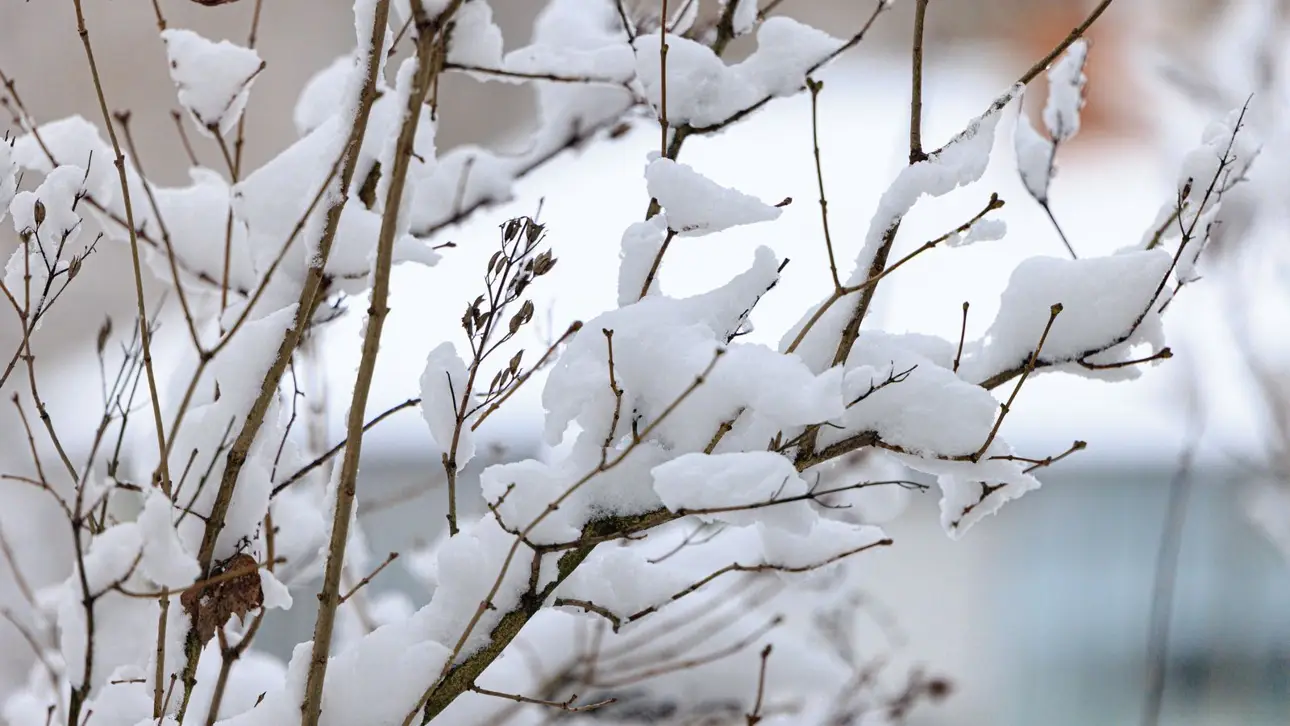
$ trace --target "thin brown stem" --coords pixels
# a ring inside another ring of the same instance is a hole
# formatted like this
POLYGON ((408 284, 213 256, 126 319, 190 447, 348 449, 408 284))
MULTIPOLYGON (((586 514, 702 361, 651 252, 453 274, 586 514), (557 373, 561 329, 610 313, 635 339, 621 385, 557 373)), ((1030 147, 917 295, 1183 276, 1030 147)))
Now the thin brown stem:
POLYGON ((1050 312, 1050 317, 1024 371, 1006 402, 1002 404, 1000 413, 986 439, 978 451, 969 458, 974 462, 978 461, 987 451, 997 435, 1019 392, 1026 379, 1035 368, 1039 358, 1040 353, 1056 319, 1063 309, 1061 302, 1051 305, 1050 312))
POLYGON ((167 25, 159 4, 159 0, 152 0, 152 4, 156 21, 158 32, 165 32, 167 25))
POLYGON ((890 266, 882 265, 874 265, 875 270, 871 277, 860 283, 838 289, 815 311, 795 337, 786 352, 792 353, 803 341, 812 328, 831 306, 847 296, 858 292, 868 293, 882 280, 915 258, 956 236, 966 232, 989 213, 1004 206, 1004 201, 993 193, 985 207, 968 221, 915 249, 890 266))
POLYGON ((107 103, 100 75, 85 21, 83 9, 83 0, 72 0, 76 16, 77 28, 86 56, 104 125, 107 129, 114 153, 114 161, 123 198, 126 224, 130 243, 138 317, 140 321, 143 358, 152 406, 159 460, 158 468, 160 488, 169 496, 171 489, 170 473, 166 453, 166 440, 151 352, 151 334, 147 325, 147 315, 138 240, 124 158, 107 103))
POLYGON ((1044 201, 1040 205, 1044 210, 1053 227, 1058 234, 1061 241, 1068 251, 1072 259, 1078 259, 1078 256, 1060 224, 1054 214, 1048 201, 1044 201))
POLYGON ((33 609, 37 606, 35 595, 21 569, 2 528, 0 528, 0 549, 9 568, 15 584, 23 598, 33 609))
POLYGON ((757 726, 763 719, 762 713, 765 690, 768 661, 772 651, 772 645, 768 644, 761 650, 757 690, 753 710, 746 715, 746 726, 757 726))
POLYGON ((962 321, 960 335, 955 357, 953 361, 953 372, 957 373, 959 369, 961 361, 963 349, 965 342, 967 321, 970 303, 966 300, 962 305, 962 321))
MULTIPOLYGON (((404 719, 404 726, 410 726, 418 711, 422 711, 422 724, 428 723, 472 684, 477 676, 493 661, 518 633, 520 627, 532 617, 551 591, 573 571, 590 553, 594 545, 580 547, 565 554, 560 560, 558 577, 524 606, 509 612, 494 630, 491 645, 458 663, 457 658, 472 633, 492 605, 512 565, 531 533, 590 481, 621 464, 653 431, 670 417, 707 379, 724 353, 725 348, 718 348, 709 363, 681 393, 622 451, 602 465, 596 467, 571 484, 517 535, 502 561, 497 577, 462 632, 438 679, 423 692, 422 697, 404 719)), ((597 530, 593 523, 584 528, 584 535, 597 530)))
POLYGON ((188 302, 180 277, 174 251, 173 242, 156 199, 152 184, 148 181, 129 126, 130 114, 123 112, 115 115, 116 121, 120 124, 127 148, 131 154, 131 159, 140 178, 151 209, 160 229, 173 284, 177 294, 193 346, 200 356, 202 350, 201 341, 196 329, 196 323, 188 302))
POLYGON ((611 698, 589 704, 579 705, 574 705, 577 698, 576 694, 565 701, 559 702, 524 696, 522 695, 495 691, 472 685, 469 690, 479 694, 514 701, 518 703, 523 703, 546 706, 568 712, 585 712, 597 709, 616 702, 615 698, 611 698))
MULTIPOLYGON (((342 158, 338 188, 341 199, 328 207, 324 227, 315 256, 308 269, 301 289, 294 322, 284 335, 271 365, 232 445, 228 451, 218 490, 207 520, 197 558, 203 577, 209 576, 214 560, 215 547, 224 524, 243 467, 288 365, 321 298, 325 270, 341 215, 344 197, 352 184, 361 144, 375 99, 379 65, 376 58, 381 52, 388 20, 389 0, 378 0, 366 54, 366 76, 357 101, 357 107, 342 158)), ((184 690, 178 716, 181 723, 196 682, 196 672, 203 646, 193 629, 186 643, 186 662, 182 677, 184 690)))
MULTIPOLYGON (((432 19, 421 1, 417 0, 412 7, 415 19, 417 70, 409 92, 395 149, 372 275, 373 280, 360 360, 347 423, 348 438, 336 488, 334 517, 321 589, 310 662, 301 708, 303 726, 317 726, 321 715, 324 686, 336 614, 341 601, 339 590, 354 504, 366 406, 374 374, 384 321, 388 313, 389 284, 400 209, 423 105, 439 71, 438 57, 446 40, 445 27, 464 0, 453 0, 432 19)), ((384 31, 385 22, 378 12, 380 30, 384 31)), ((388 12, 388 1, 383 4, 388 12)))
POLYGON ((659 118, 661 138, 660 154, 667 155, 668 151, 668 137, 669 125, 667 111, 667 57, 669 49, 666 37, 668 14, 668 0, 662 0, 661 20, 659 29, 660 39, 660 101, 659 118))
MULTIPOLYGON (((289 477, 274 486, 271 496, 275 496, 288 487, 303 478, 312 471, 321 466, 345 449, 348 437, 298 470, 289 477)), ((411 398, 391 407, 364 424, 362 431, 364 433, 395 413, 420 404, 421 398, 411 398)))
POLYGON ((740 640, 711 652, 676 661, 662 663, 627 674, 611 680, 597 681, 596 685, 606 689, 620 688, 645 681, 667 673, 686 671, 727 658, 740 652, 762 638, 765 634, 783 623, 783 616, 776 615, 760 628, 750 633, 740 640))
POLYGON ((574 321, 562 336, 549 346, 546 352, 532 368, 519 376, 514 384, 507 388, 506 392, 490 404, 471 424, 471 431, 477 430, 484 420, 491 414, 500 408, 536 371, 541 370, 554 355, 561 345, 582 328, 582 321, 574 321))
MULTIPOLYGON (((222 276, 220 290, 220 315, 222 316, 227 307, 229 287, 231 252, 233 232, 233 214, 231 204, 226 217, 225 241, 222 276)), ((247 109, 243 109, 237 124, 232 163, 230 165, 230 183, 235 184, 240 180, 244 150, 247 109)), ((249 30, 247 47, 253 49, 256 45, 263 0, 255 0, 252 12, 252 17, 249 30)), ((219 128, 214 128, 213 132, 220 141, 221 149, 227 154, 219 128)))
POLYGON ((164 712, 164 688, 166 641, 168 614, 170 602, 169 591, 163 588, 159 601, 160 605, 158 619, 155 654, 153 694, 153 719, 161 719, 164 712))
POLYGON ((830 267, 830 271, 835 290, 839 290, 843 287, 840 278, 830 231, 827 196, 825 190, 821 152, 819 140, 818 97, 824 85, 821 81, 807 79, 807 85, 811 99, 811 118, 813 151, 816 173, 823 230, 830 267))
POLYGON ((1018 84, 1027 84, 1047 69, 1052 62, 1070 47, 1075 42, 1085 35, 1088 30, 1110 6, 1113 0, 1101 0, 1085 19, 1068 34, 1062 41, 1058 43, 1050 53, 1038 61, 1019 77, 1018 84))
POLYGON ((351 598, 363 587, 368 584, 399 556, 397 552, 391 552, 381 564, 357 583, 339 599, 339 604, 343 604, 351 598))
POLYGON ((601 457, 600 462, 602 467, 607 461, 609 450, 613 443, 620 420, 624 390, 618 385, 615 373, 615 365, 613 351, 613 333, 611 329, 606 328, 601 330, 606 339, 607 349, 607 358, 609 385, 610 390, 615 399, 615 403, 610 423, 604 440, 601 447, 601 457))
POLYGON ((638 299, 644 299, 647 295, 657 275, 663 259, 672 241, 676 236, 676 232, 669 228, 663 242, 653 260, 650 268, 642 285, 638 299))
POLYGON ((175 125, 183 147, 187 156, 190 165, 194 167, 201 166, 189 138, 184 123, 183 116, 178 110, 171 110, 170 115, 175 125))
POLYGON ((926 159, 927 155, 923 152, 922 139, 923 77, 925 21, 929 0, 916 0, 913 43, 911 56, 912 62, 912 88, 910 110, 910 130, 909 161, 911 165, 926 159))
POLYGON ((1163 705, 1168 657, 1169 633, 1172 617, 1180 552, 1194 477, 1192 471, 1197 451, 1204 432, 1204 419, 1193 410, 1188 440, 1182 453, 1177 470, 1170 484, 1165 519, 1158 546, 1146 649, 1147 664, 1146 685, 1140 726, 1155 726, 1159 724, 1163 705))

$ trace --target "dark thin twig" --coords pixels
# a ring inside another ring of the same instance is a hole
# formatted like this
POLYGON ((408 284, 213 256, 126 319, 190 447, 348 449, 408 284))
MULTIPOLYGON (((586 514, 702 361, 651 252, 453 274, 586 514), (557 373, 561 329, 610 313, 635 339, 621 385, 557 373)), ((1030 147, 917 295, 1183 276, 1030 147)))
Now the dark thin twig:
POLYGON ((1040 205, 1044 210, 1053 226, 1072 259, 1078 259, 1078 256, 1063 229, 1054 214, 1048 201, 1043 201, 1040 205))
POLYGON ((962 305, 962 321, 960 338, 955 357, 953 361, 953 372, 957 373, 960 366, 966 333, 966 326, 970 304, 967 300, 962 305))
POLYGON ((825 190, 821 153, 819 141, 818 97, 824 85, 821 81, 807 78, 807 86, 811 100, 812 142, 823 230, 829 261, 831 277, 835 290, 842 289, 842 285, 838 270, 829 222, 827 197, 825 190))
POLYGON ((917 0, 915 11, 914 32, 912 54, 912 88, 910 110, 910 130, 909 163, 913 164, 927 159, 927 154, 923 151, 921 134, 922 126, 922 103, 925 20, 929 0, 917 0))
POLYGON ((1195 409, 1197 403, 1193 394, 1190 433, 1181 455, 1178 468, 1170 484, 1165 520, 1160 539, 1156 563, 1147 646, 1147 683, 1141 722, 1142 726, 1157 726, 1160 722, 1167 672, 1169 632, 1175 595, 1179 558, 1193 482, 1192 472, 1196 453, 1204 431, 1204 419, 1195 409))
POLYGON ((1090 13, 1082 23, 1074 28, 1048 55, 1038 61, 1018 79, 1018 83, 1027 84, 1049 67, 1051 63, 1076 41, 1081 38, 1109 7, 1114 0, 1102 0, 1090 13))

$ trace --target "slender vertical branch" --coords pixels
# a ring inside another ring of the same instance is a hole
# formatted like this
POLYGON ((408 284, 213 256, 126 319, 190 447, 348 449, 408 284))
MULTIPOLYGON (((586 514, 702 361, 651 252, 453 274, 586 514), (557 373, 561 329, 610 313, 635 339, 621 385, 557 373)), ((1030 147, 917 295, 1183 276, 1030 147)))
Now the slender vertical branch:
POLYGON ((772 652, 772 645, 768 644, 761 650, 757 690, 753 710, 746 715, 746 726, 757 726, 763 719, 762 711, 765 692, 767 670, 769 657, 772 652))
POLYGON ((811 99, 812 142, 823 230, 829 262, 831 277, 836 291, 843 288, 839 275, 830 229, 828 213, 828 204, 825 189, 819 140, 818 103, 818 97, 823 87, 823 82, 807 78, 807 86, 811 99))
POLYGON ((171 483, 166 451, 166 437, 151 354, 151 333, 148 327, 138 239, 124 158, 107 103, 100 75, 85 21, 82 0, 72 0, 77 22, 77 30, 85 52, 104 125, 107 130, 113 149, 115 165, 123 198, 125 218, 130 244, 138 315, 140 319, 143 358, 152 406, 159 459, 158 470, 159 485, 164 493, 170 495, 171 483))
POLYGON ((1024 371, 1006 402, 1001 405, 1000 413, 986 439, 977 452, 968 458, 975 463, 985 454, 996 437, 1020 390, 1025 381, 1036 367, 1042 349, 1058 316, 1064 308, 1060 302, 1050 306, 1050 317, 1024 371))
POLYGON ((184 124, 183 116, 178 110, 171 110, 170 115, 176 127, 178 135, 190 165, 195 167, 201 165, 196 155, 186 131, 184 124))
POLYGON ((608 452, 614 441, 620 420, 622 408, 623 390, 617 383, 613 350, 613 330, 605 327, 602 331, 606 339, 609 385, 611 392, 615 398, 615 404, 611 420, 601 450, 600 462, 602 466, 608 462, 608 452))
POLYGON ((922 107, 925 22, 929 0, 916 0, 912 56, 912 88, 910 112, 910 140, 909 163, 914 164, 927 158, 922 145, 922 107))
MULTIPOLYGON (((289 363, 322 297, 325 270, 346 198, 354 177, 360 148, 375 99, 379 70, 378 56, 382 52, 389 11, 389 0, 378 0, 374 12, 373 25, 365 53, 366 75, 358 100, 353 122, 342 157, 337 199, 327 209, 325 223, 316 254, 307 271, 300 293, 294 322, 284 335, 271 365, 232 445, 228 450, 218 490, 207 519, 197 558, 204 579, 210 576, 217 542, 225 521, 240 474, 289 363)), ((203 647, 195 630, 191 629, 186 644, 186 661, 182 677, 184 690, 178 714, 181 724, 196 681, 196 671, 203 647)))
POLYGON ((303 726, 317 726, 321 715, 324 686, 336 613, 341 601, 340 584, 354 503, 365 413, 385 319, 388 313, 389 283, 401 204, 423 106, 434 82, 440 64, 435 61, 446 43, 445 25, 464 0, 454 0, 432 20, 421 1, 413 4, 417 42, 417 71, 410 89, 396 145, 377 247, 372 287, 360 361, 347 422, 347 442, 337 485, 333 523, 315 627, 310 664, 301 709, 303 726))
POLYGON ((1156 726, 1160 724, 1168 662, 1168 644, 1180 552, 1193 481, 1193 468, 1195 456, 1204 431, 1203 417, 1193 410, 1191 429, 1176 472, 1170 483, 1167 508, 1158 549, 1148 631, 1146 687, 1140 726, 1156 726))
MULTIPOLYGON (((251 646, 267 612, 266 608, 260 608, 250 626, 244 631, 236 644, 230 646, 221 630, 221 667, 213 690, 206 720, 205 726, 215 726, 221 709, 232 667, 251 646)), ((266 569, 272 573, 278 561, 276 554, 276 531, 271 513, 267 513, 264 520, 264 538, 266 549, 266 569)))
POLYGON ((1051 208, 1049 201, 1043 201, 1041 205, 1052 225, 1058 234, 1061 241, 1068 251, 1072 259, 1078 259, 1078 256, 1059 222, 1056 218, 1051 208))
POLYGON ((159 719, 163 716, 164 696, 166 638, 170 600, 168 589, 163 588, 159 601, 160 607, 159 611, 155 651, 153 695, 153 719, 159 719))
POLYGON ((638 299, 642 299, 647 296, 650 288, 656 278, 664 256, 677 233, 669 227, 664 240, 654 258, 643 283, 641 289, 638 299))
POLYGON ((953 361, 953 372, 957 373, 960 366, 966 334, 966 328, 970 303, 966 300, 962 305, 962 318, 960 336, 955 357, 953 361))
POLYGON ((379 66, 374 57, 381 51, 388 14, 389 0, 378 0, 375 17, 367 74, 341 164, 339 186, 341 199, 334 200, 327 210, 325 227, 318 245, 318 251, 309 268, 300 295, 294 323, 284 336, 276 355, 228 455, 218 494, 211 511, 198 555, 198 562, 205 576, 209 576, 216 541, 224 525, 224 520, 240 472, 288 365, 321 298, 325 269, 344 204, 343 197, 351 186, 357 163, 359 147, 366 131, 371 109, 376 97, 377 77, 379 66))
POLYGON ((159 32, 166 31, 167 25, 159 4, 159 0, 152 0, 152 4, 156 21, 156 24, 159 32))
POLYGON ((668 154, 668 137, 669 125, 667 113, 667 57, 669 49, 666 36, 668 17, 668 0, 661 0, 662 4, 660 26, 659 30, 660 36, 660 110, 659 117, 661 136, 660 153, 665 156, 668 154))
POLYGON ((196 329, 196 323, 181 281, 174 251, 173 242, 152 187, 144 170, 129 124, 131 117, 127 111, 115 114, 116 121, 121 125, 126 147, 131 153, 132 161, 139 176, 153 215, 157 220, 170 269, 171 277, 192 342, 200 357, 202 351, 201 339, 196 329))

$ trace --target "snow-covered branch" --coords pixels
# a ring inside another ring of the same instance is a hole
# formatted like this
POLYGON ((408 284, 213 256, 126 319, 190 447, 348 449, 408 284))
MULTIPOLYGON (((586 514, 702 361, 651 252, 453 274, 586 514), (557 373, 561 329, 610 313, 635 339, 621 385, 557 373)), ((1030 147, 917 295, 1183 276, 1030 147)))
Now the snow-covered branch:
POLYGON ((881 330, 870 315, 878 288, 915 283, 925 260, 1005 238, 1012 206, 979 184, 992 160, 999 125, 1032 79, 1047 71, 1050 87, 1042 134, 1021 116, 1012 142, 1024 188, 1052 216, 1057 150, 1079 131, 1088 45, 1081 36, 1111 3, 1106 0, 1018 82, 980 99, 980 113, 937 149, 924 136, 925 21, 937 4, 918 2, 913 36, 908 161, 888 180, 865 230, 846 230, 828 215, 816 72, 864 41, 892 4, 878 0, 856 27, 835 35, 779 14, 781 3, 607 0, 549 0, 527 45, 509 49, 487 0, 355 0, 354 44, 306 84, 291 115, 299 138, 254 169, 241 152, 264 64, 251 36, 244 45, 156 21, 181 118, 223 160, 218 169, 192 164, 187 185, 160 187, 144 169, 151 140, 133 135, 130 113, 110 113, 112 83, 100 76, 83 16, 78 27, 102 119, 38 122, 8 75, 0 78, 16 127, 0 144, 0 217, 18 237, 0 286, 21 336, 0 377, 12 395, 24 461, 0 482, 36 492, 66 532, 53 585, 29 587, 0 535, 27 610, 11 618, 32 648, 31 675, 2 705, 6 724, 228 726, 532 723, 541 715, 629 720, 633 709, 663 708, 682 722, 710 707, 740 723, 847 724, 873 712, 894 722, 950 693, 948 680, 919 671, 890 675, 859 656, 845 620, 860 610, 851 574, 895 543, 881 527, 913 492, 939 488, 942 526, 954 538, 1039 484, 1036 473, 1086 448, 1020 453, 1007 443, 1012 412, 1027 405, 1028 380, 1055 372, 1117 380, 1169 358, 1160 316, 1195 275, 1228 192, 1243 180, 1257 155, 1240 108, 1209 127, 1145 237, 1115 228, 1123 247, 1115 255, 1018 260, 985 335, 969 340, 966 302, 960 339, 881 330), (463 250, 438 234, 519 195, 518 182, 583 143, 614 145, 642 115, 655 117, 650 154, 618 161, 641 181, 643 214, 610 231, 621 250, 612 307, 552 326, 531 355, 542 295, 563 293, 556 280, 605 230, 547 223, 539 212, 498 221, 498 241, 461 305, 412 312, 460 331, 448 340, 427 339, 423 371, 393 407, 369 413, 400 263, 430 267, 463 250), (810 94, 815 177, 806 193, 818 194, 829 270, 799 270, 768 247, 705 275, 697 293, 675 295, 670 278, 687 246, 718 244, 757 225, 783 225, 791 197, 763 198, 690 146, 804 90, 810 94), (37 374, 49 311, 103 245, 129 245, 135 321, 106 321, 93 342, 101 410, 77 448, 40 393, 55 384, 37 374), (359 470, 365 435, 399 412, 415 407, 423 418, 448 521, 436 539, 372 560, 356 513, 370 494, 359 470), (535 90, 538 123, 519 153, 439 145, 440 78, 452 73, 535 90), (313 635, 284 663, 257 648, 266 613, 319 588, 313 635), (754 334, 753 319, 784 278, 819 273, 826 282, 774 346, 754 334), (498 463, 487 447, 505 410, 540 410, 541 454, 498 463), (323 362, 339 344, 360 349, 338 442, 328 428, 323 362), (976 207, 904 250, 921 199, 973 194, 976 207), (369 586, 401 564, 430 590, 422 608, 369 586), (360 340, 341 340, 328 325, 362 299, 360 340), (664 647, 663 635, 698 623, 685 646, 664 647), (756 40, 743 61, 725 57, 740 36, 756 40))

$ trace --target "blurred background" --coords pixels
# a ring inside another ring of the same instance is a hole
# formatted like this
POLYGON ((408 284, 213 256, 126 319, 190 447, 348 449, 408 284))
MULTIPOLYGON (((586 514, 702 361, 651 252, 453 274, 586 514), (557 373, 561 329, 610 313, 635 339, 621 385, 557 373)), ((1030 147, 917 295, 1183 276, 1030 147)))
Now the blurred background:
MULTIPOLYGON (((1290 724, 1290 561, 1250 514, 1258 492, 1277 487, 1277 434, 1257 388, 1214 357, 1232 349, 1228 316, 1260 308, 1254 337, 1284 337, 1282 300, 1250 293, 1235 307, 1225 291, 1244 267, 1218 263, 1174 304, 1168 320, 1177 357, 1133 384, 1091 383, 1041 375, 1028 385, 1004 432, 1016 449, 1036 458, 1059 453, 1078 437, 1090 448, 1043 473, 1044 488, 1010 504, 959 541, 948 540, 937 525, 936 491, 914 496, 908 513, 889 527, 897 546, 873 557, 867 585, 907 634, 903 656, 949 675, 958 688, 946 706, 917 712, 913 724, 1138 724, 1147 685, 1148 639, 1158 552, 1194 397, 1207 427, 1187 495, 1169 637, 1163 724, 1290 724)), ((1052 207, 1078 251, 1093 256, 1136 243, 1173 190, 1178 162, 1208 121, 1257 93, 1266 101, 1250 122, 1268 138, 1264 165, 1286 166, 1281 123, 1286 1, 1117 0, 1092 33, 1089 97, 1082 135, 1062 152, 1052 207)), ((542 207, 561 266, 546 308, 554 330, 612 304, 619 235, 645 208, 640 166, 657 130, 641 129, 565 155, 517 186, 518 198, 442 235, 458 244, 438 268, 397 272, 392 315, 371 414, 413 395, 427 350, 458 333, 453 322, 468 289, 450 279, 472 279, 493 247, 497 222, 542 207)), ((810 148, 809 103, 801 97, 779 102, 757 119, 687 147, 683 160, 764 199, 798 198, 781 221, 676 251, 663 278, 671 294, 694 292, 713 285, 712 263, 732 272, 758 243, 792 258, 787 279, 753 319, 770 343, 818 293, 822 260, 810 148)), ((835 235, 850 250, 862 235, 879 194, 902 163, 907 121, 909 41, 913 2, 905 0, 880 20, 871 39, 825 72, 820 111, 835 235)), ((972 301, 969 335, 985 330, 1014 262, 1032 254, 1064 255, 1048 221, 1021 189, 1012 166, 1008 118, 991 171, 975 190, 920 206, 901 238, 925 239, 958 224, 990 190, 1007 198, 1008 239, 927 259, 880 294, 876 323, 958 339, 961 302, 972 301)), ((927 139, 939 146, 1080 21, 1090 5, 1076 0, 932 0, 928 38, 927 139)), ((131 110, 150 178, 164 184, 184 184, 188 163, 169 111, 176 106, 150 1, 98 0, 85 8, 111 106, 131 110)), ((258 47, 268 66, 255 85, 248 117, 247 161, 253 168, 296 138, 290 114, 300 87, 353 43, 353 22, 347 1, 266 0, 258 47)), ((443 526, 440 457, 415 411, 376 429, 363 453, 361 521, 375 557, 432 539, 443 526)), ((13 79, 29 110, 46 122, 75 114, 99 118, 68 1, 0 2, 0 70, 13 79)), ((39 350, 54 418, 88 429, 99 414, 84 408, 77 387, 57 384, 96 375, 91 342, 105 315, 131 319, 128 249, 101 247, 40 331, 39 350)), ((440 151, 466 142, 505 150, 521 143, 535 122, 531 89, 452 76, 441 91, 440 151)), ((1242 202, 1253 219, 1222 261, 1256 258, 1275 270, 1289 227, 1262 210, 1287 208, 1281 173, 1274 168, 1242 202)), ((470 468, 540 454, 540 405, 533 385, 515 411, 486 430, 487 450, 470 468)), ((245 43, 251 1, 211 9, 181 0, 160 1, 169 25, 245 43)), ((872 6, 855 0, 786 0, 778 10, 842 37, 860 24, 872 6)), ((323 348, 335 401, 345 401, 356 358, 357 318, 329 330, 323 348)), ((525 44, 540 3, 534 0, 491 0, 510 49, 525 44)), ((307 597, 289 616, 275 616, 264 644, 282 653, 308 635, 313 613, 307 597)), ((23 459, 26 444, 7 405, 0 412, 0 471, 23 459)), ((6 498, 0 523, 10 540, 48 537, 25 520, 20 500, 6 498)), ((371 586, 427 596, 396 564, 371 586)), ((0 349, 8 351, 20 338, 12 316, 0 316, 0 349)), ((333 403, 331 437, 337 439, 344 403, 333 403)), ((7 257, 15 243, 7 228, 0 231, 0 253, 7 257)), ((216 151, 198 141, 198 156, 214 165, 216 151)), ((2 623, 3 647, 22 647, 2 623)), ((26 674, 0 672, 5 683, 26 674)))

